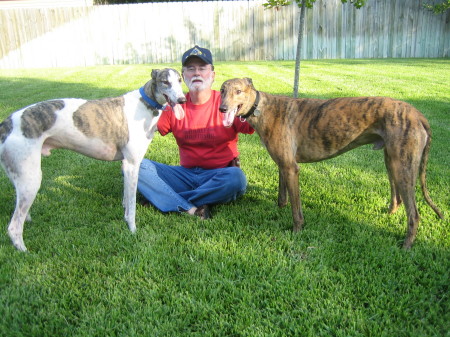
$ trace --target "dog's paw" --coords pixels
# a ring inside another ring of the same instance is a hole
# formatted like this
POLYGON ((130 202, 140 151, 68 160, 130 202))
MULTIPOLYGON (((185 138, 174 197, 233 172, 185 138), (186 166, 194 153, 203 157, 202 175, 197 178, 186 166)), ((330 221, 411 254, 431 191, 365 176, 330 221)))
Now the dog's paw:
POLYGON ((15 248, 16 247, 19 251, 26 252, 27 250, 27 249, 24 243, 22 236, 16 235, 14 235, 10 234, 10 237, 15 248))
POLYGON ((135 234, 137 229, 135 224, 129 224, 128 227, 129 225, 129 229, 133 235, 134 234, 135 234))

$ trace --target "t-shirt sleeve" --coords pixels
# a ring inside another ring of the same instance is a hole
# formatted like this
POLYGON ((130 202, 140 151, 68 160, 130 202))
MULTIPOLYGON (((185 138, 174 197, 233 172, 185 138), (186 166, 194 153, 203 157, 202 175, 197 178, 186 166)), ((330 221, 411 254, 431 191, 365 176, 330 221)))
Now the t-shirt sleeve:
POLYGON ((171 123, 172 116, 173 114, 173 110, 169 107, 164 110, 161 115, 158 121, 157 126, 159 133, 163 136, 171 132, 172 132, 171 123))
POLYGON ((247 121, 242 121, 240 118, 236 117, 234 121, 233 126, 237 133, 251 134, 255 133, 253 132, 255 131, 247 121))

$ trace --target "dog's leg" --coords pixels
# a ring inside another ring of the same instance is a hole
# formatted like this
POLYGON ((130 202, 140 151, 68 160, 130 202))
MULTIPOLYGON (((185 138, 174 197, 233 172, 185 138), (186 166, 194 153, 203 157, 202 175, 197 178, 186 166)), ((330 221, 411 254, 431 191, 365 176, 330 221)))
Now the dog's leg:
POLYGON ((407 234, 403 246, 404 249, 409 249, 412 245, 415 239, 417 232, 418 225, 420 218, 417 207, 416 203, 415 194, 414 182, 409 182, 404 186, 400 187, 400 192, 402 196, 405 206, 407 218, 407 234))
POLYGON ((287 189, 286 182, 280 169, 279 170, 279 181, 278 200, 278 205, 279 207, 283 207, 287 205, 288 200, 287 199, 288 193, 287 189))
POLYGON ((384 153, 385 165, 388 173, 388 177, 390 185, 391 196, 390 197, 390 204, 388 212, 389 214, 393 214, 395 213, 402 202, 400 195, 393 176, 393 173, 395 169, 392 165, 388 152, 387 152, 385 148, 384 153))
POLYGON ((293 231, 296 232, 302 229, 304 221, 301 204, 298 176, 299 174, 299 169, 297 163, 294 161, 293 163, 285 164, 285 166, 279 168, 282 175, 288 191, 291 204, 293 220, 293 231))
POLYGON ((18 250, 25 251, 27 250, 23 238, 23 232, 24 222, 31 219, 29 211, 33 203, 41 184, 42 176, 40 165, 40 153, 33 157, 29 156, 24 162, 20 163, 20 166, 15 165, 15 172, 9 175, 16 189, 16 207, 8 228, 8 232, 13 244, 18 250))
POLYGON ((412 137, 402 142, 394 140, 390 144, 386 144, 386 153, 388 157, 390 174, 392 175, 393 183, 404 204, 407 217, 407 232, 405 240, 403 244, 403 249, 409 249, 412 245, 415 239, 420 218, 417 207, 415 195, 415 186, 418 175, 422 152, 425 146, 425 141, 419 137, 412 137))
POLYGON ((124 193, 123 202, 125 209, 125 214, 124 218, 127 223, 129 228, 132 233, 136 233, 135 215, 136 217, 136 200, 137 186, 139 166, 132 161, 124 159, 122 168, 124 177, 124 193))
POLYGON ((398 160, 392 160, 391 156, 390 163, 390 171, 392 178, 391 189, 394 188, 403 201, 407 217, 407 234, 403 246, 404 249, 409 249, 415 240, 419 221, 419 214, 417 208, 415 196, 415 183, 417 176, 414 172, 410 164, 405 164, 398 160))

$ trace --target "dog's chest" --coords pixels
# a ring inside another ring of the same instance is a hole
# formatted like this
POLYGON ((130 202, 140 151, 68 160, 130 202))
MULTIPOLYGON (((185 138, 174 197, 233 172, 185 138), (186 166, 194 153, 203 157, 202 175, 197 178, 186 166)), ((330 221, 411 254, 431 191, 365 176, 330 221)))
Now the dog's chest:
POLYGON ((141 101, 139 100, 127 100, 126 96, 126 102, 131 104, 126 104, 124 112, 126 117, 129 131, 130 139, 134 139, 141 142, 142 141, 146 142, 150 141, 153 137, 157 127, 157 123, 162 112, 161 110, 156 110, 152 109, 141 101))

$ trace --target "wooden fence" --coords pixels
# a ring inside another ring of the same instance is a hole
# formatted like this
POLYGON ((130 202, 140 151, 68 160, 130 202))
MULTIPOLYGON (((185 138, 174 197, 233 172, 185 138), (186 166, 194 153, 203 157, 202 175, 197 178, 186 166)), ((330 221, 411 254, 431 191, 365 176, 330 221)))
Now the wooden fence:
MULTIPOLYGON (((299 13, 299 9, 295 4, 278 9, 266 10, 262 7, 263 0, 250 1, 229 1, 154 3, 123 5, 47 8, 0 9, 0 68, 54 67, 108 64, 159 63, 179 62, 182 52, 196 44, 210 48, 216 60, 228 61, 233 60, 295 60, 299 13)), ((368 0, 365 7, 358 9, 349 4, 342 4, 340 0, 317 0, 316 5, 307 12, 302 59, 365 58, 450 57, 450 13, 436 15, 422 8, 423 0, 368 0)))

